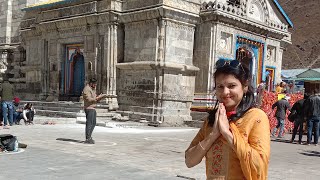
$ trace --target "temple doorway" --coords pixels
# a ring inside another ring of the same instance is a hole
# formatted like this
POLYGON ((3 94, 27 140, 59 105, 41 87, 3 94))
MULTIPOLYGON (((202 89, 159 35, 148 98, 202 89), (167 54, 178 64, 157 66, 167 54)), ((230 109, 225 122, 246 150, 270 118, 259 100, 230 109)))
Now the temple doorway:
POLYGON ((76 44, 78 45, 67 45, 66 48, 66 54, 65 59, 61 64, 61 69, 60 90, 60 100, 66 100, 77 101, 81 95, 83 89, 85 85, 85 68, 83 52, 83 45, 82 45, 76 44))
POLYGON ((266 70, 265 74, 266 76, 266 87, 267 91, 273 91, 274 89, 274 84, 275 72, 275 68, 271 67, 267 67, 266 70))
POLYGON ((236 51, 236 60, 240 61, 241 63, 242 64, 248 68, 252 76, 251 79, 251 83, 255 88, 256 81, 255 70, 256 72, 255 63, 254 55, 252 51, 252 50, 249 49, 245 47, 239 47, 236 51))
POLYGON ((263 78, 263 61, 264 47, 264 43, 255 41, 256 40, 250 40, 250 39, 238 36, 237 38, 236 45, 236 56, 235 54, 236 59, 240 61, 240 62, 248 67, 251 73, 251 83, 253 87, 253 88, 257 88, 258 84, 260 84, 263 78))

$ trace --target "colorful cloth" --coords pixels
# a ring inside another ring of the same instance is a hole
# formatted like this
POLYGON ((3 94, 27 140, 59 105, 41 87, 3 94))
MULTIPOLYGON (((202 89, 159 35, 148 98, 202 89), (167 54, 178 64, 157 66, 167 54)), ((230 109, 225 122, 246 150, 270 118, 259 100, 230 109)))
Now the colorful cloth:
MULTIPOLYGON (((254 108, 244 114, 244 116, 236 121, 230 121, 230 129, 233 135, 234 140, 233 143, 234 148, 232 149, 222 135, 215 141, 206 154, 206 171, 207 179, 232 179, 236 180, 237 179, 241 180, 245 179, 250 180, 263 180, 267 179, 268 168, 270 155, 270 129, 267 115, 262 110, 254 108)), ((212 131, 212 127, 208 126, 208 120, 206 120, 187 150, 197 145, 201 141, 205 139, 212 131)))

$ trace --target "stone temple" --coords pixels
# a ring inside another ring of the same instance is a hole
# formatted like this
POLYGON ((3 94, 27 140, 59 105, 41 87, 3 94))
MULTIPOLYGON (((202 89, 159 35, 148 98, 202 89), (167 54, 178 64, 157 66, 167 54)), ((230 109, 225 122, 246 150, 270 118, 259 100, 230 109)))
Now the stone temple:
POLYGON ((275 83, 279 83, 282 60, 282 56, 287 44, 291 43, 291 35, 288 30, 294 25, 276 0, 90 0, 0 0, 0 60, 1 75, 6 74, 10 77, 10 81, 15 85, 16 91, 22 99, 49 101, 79 101, 85 83, 90 77, 95 77, 99 80, 97 92, 109 94, 106 100, 110 109, 129 114, 131 119, 145 119, 153 123, 162 123, 168 125, 178 125, 191 118, 190 113, 190 108, 195 97, 210 97, 214 89, 213 74, 215 70, 215 62, 220 59, 229 60, 237 59, 251 68, 252 76, 251 82, 255 88, 263 79, 267 82, 269 90, 273 90, 275 83))

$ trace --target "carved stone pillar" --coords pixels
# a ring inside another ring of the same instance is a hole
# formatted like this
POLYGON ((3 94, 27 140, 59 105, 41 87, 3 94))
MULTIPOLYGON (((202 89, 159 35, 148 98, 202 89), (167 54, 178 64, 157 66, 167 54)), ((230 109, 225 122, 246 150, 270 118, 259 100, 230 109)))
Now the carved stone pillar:
POLYGON ((118 109, 118 104, 116 90, 116 67, 118 59, 118 25, 116 24, 111 24, 107 26, 107 32, 105 33, 104 44, 104 58, 103 62, 104 66, 103 65, 104 69, 102 69, 104 77, 103 78, 104 83, 103 84, 104 87, 102 87, 103 93, 106 93, 108 96, 106 100, 106 101, 109 105, 109 109, 112 110, 118 109))

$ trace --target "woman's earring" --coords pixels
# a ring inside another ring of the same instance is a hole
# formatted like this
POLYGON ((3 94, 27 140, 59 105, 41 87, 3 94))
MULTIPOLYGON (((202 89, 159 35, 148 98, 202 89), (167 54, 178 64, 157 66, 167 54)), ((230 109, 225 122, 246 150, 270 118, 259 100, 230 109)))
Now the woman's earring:
POLYGON ((244 94, 244 98, 246 99, 246 94, 244 94))

